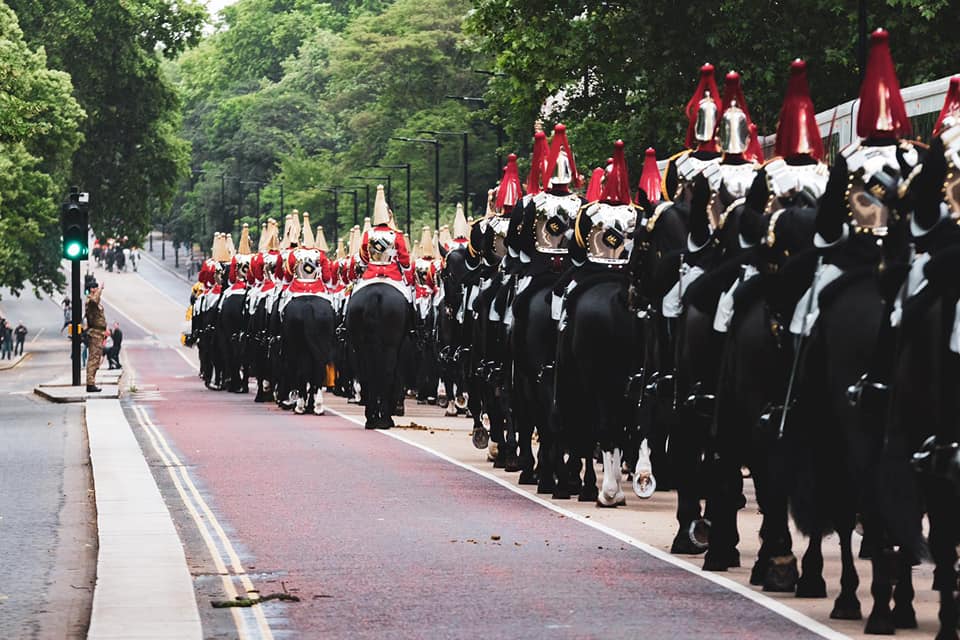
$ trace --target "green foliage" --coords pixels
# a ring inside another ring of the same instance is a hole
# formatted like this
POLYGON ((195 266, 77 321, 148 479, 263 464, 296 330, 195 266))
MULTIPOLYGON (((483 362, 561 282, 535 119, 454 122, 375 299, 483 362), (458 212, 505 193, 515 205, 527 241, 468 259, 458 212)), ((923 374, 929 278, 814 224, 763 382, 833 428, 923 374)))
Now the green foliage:
MULTIPOLYGON (((682 109, 695 87, 699 67, 705 60, 715 63, 721 85, 724 71, 736 68, 741 74, 751 114, 763 134, 774 131, 791 60, 800 57, 807 59, 814 102, 823 109, 856 96, 859 83, 857 60, 857 2, 824 0, 719 0, 661 3, 545 1, 476 0, 466 28, 473 44, 482 52, 496 57, 497 66, 509 77, 495 82, 486 96, 513 121, 512 135, 519 133, 546 98, 564 89, 569 100, 551 116, 571 125, 571 141, 578 153, 596 162, 617 136, 627 141, 631 166, 638 166, 645 146, 654 145, 662 158, 682 147, 686 125, 682 109)), ((960 49, 955 32, 955 17, 947 0, 889 0, 868 4, 870 28, 881 25, 888 29, 901 83, 905 86, 953 73, 960 49)))
POLYGON ((27 46, 15 14, 0 0, 0 286, 9 288, 17 296, 29 282, 35 290, 49 293, 63 285, 63 276, 60 270, 59 227, 59 200, 65 192, 64 186, 70 167, 70 156, 81 140, 77 127, 85 114, 73 96, 69 75, 48 68, 46 56, 42 49, 34 51, 27 46))
POLYGON ((70 181, 91 193, 91 223, 99 235, 129 237, 135 241, 146 233, 156 210, 165 210, 175 194, 180 177, 188 168, 189 146, 180 136, 179 97, 161 71, 161 59, 175 57, 199 40, 205 12, 199 0, 61 0, 39 3, 29 0, 10 0, 32 45, 45 47, 52 65, 69 73, 74 80, 75 96, 88 115, 82 126, 84 142, 75 153, 70 181))
MULTIPOLYGON (((178 239, 207 237, 215 230, 256 222, 255 185, 242 186, 240 180, 265 183, 261 190, 261 218, 279 215, 279 184, 283 182, 286 214, 293 208, 310 211, 313 224, 324 223, 332 240, 335 197, 328 189, 336 185, 347 189, 338 196, 339 234, 353 224, 353 189, 357 189, 358 216, 362 220, 366 212, 365 183, 375 193, 376 182, 351 180, 351 175, 385 175, 387 169, 368 169, 369 165, 411 163, 411 228, 434 219, 434 147, 390 140, 392 136, 429 137, 418 130, 469 132, 470 191, 476 191, 475 208, 483 205, 487 189, 497 178, 496 131, 489 124, 490 115, 443 96, 481 96, 488 80, 470 69, 488 67, 487 58, 470 51, 460 26, 471 5, 465 0, 413 0, 315 3, 298 0, 241 0, 224 11, 222 28, 179 58, 177 68, 169 71, 184 99, 184 134, 191 143, 193 167, 203 167, 202 179, 184 180, 169 217, 190 222, 173 227, 178 239), (219 175, 227 175, 221 207, 219 175)), ((441 201, 445 223, 451 220, 456 201, 462 200, 462 144, 458 136, 441 138, 441 201)), ((406 172, 392 169, 392 206, 403 224, 406 218, 406 172)))

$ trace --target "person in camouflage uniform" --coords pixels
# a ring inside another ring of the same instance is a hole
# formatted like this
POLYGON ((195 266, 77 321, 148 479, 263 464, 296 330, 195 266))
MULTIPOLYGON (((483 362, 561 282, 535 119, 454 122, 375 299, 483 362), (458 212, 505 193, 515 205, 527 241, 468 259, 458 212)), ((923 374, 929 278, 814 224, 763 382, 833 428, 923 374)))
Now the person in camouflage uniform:
POLYGON ((86 314, 88 338, 88 350, 86 388, 88 392, 98 392, 102 390, 96 386, 96 374, 100 366, 102 357, 104 337, 107 325, 103 306, 101 302, 102 288, 95 280, 90 280, 89 285, 89 292, 86 303, 86 314))

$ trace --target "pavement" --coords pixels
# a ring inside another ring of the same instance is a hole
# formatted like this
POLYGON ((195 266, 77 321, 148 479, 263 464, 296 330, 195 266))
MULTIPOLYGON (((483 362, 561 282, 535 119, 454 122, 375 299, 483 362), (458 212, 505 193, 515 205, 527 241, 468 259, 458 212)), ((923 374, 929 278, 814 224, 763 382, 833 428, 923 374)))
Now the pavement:
POLYGON ((19 299, 0 289, 0 313, 16 322, 22 320, 29 330, 24 358, 16 367, 0 369, 0 555, 0 638, 85 638, 90 617, 97 554, 96 509, 81 405, 48 403, 32 393, 34 386, 69 371, 69 343, 58 333, 62 317, 58 301, 25 293, 19 299))

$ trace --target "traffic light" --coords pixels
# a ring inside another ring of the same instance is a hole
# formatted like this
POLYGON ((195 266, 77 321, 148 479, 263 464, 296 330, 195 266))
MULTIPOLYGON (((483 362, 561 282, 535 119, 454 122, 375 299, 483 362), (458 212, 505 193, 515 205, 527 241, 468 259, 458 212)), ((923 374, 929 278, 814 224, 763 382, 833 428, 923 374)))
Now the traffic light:
POLYGON ((87 193, 80 193, 78 187, 71 187, 68 200, 62 205, 61 214, 62 244, 62 257, 72 261, 86 260, 88 256, 88 207, 89 197, 87 193))

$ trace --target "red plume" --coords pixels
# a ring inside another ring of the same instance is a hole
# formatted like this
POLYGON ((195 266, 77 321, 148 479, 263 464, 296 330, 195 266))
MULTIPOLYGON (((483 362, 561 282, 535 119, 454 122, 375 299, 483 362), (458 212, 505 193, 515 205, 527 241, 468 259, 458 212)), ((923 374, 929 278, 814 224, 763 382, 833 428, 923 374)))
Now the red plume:
POLYGON ((900 88, 889 47, 889 33, 882 29, 878 29, 871 34, 871 46, 866 71, 859 95, 860 103, 857 121, 857 135, 865 139, 894 137, 899 138, 909 136, 912 131, 911 124, 906 114, 906 108, 900 92, 900 88))
POLYGON ((764 154, 759 140, 758 131, 756 124, 751 122, 748 126, 750 136, 750 140, 747 148, 744 154, 745 159, 749 161, 760 163, 764 163, 764 154))
POLYGON ((735 71, 730 71, 725 77, 725 85, 722 104, 720 110, 721 116, 731 105, 732 101, 736 100, 736 104, 745 114, 748 124, 752 122, 742 88, 740 74, 735 71))
MULTIPOLYGON (((719 108, 719 93, 714 75, 714 66, 708 63, 702 66, 700 70, 700 76, 698 85, 693 95, 685 108, 688 124, 686 143, 687 148, 693 149, 697 143, 695 136, 695 128, 699 104, 708 90, 719 108)), ((701 148, 705 151, 716 151, 716 143, 712 141, 708 143, 702 143, 701 148)))
POLYGON ((639 189, 645 192, 650 202, 655 203, 661 199, 661 175, 657 163, 655 150, 651 147, 646 149, 643 169, 639 184, 639 189))
POLYGON ((824 158, 823 142, 816 122, 814 106, 810 96, 806 72, 806 63, 799 59, 792 61, 790 68, 790 76, 776 131, 775 155, 786 158, 802 155, 808 155, 820 161, 824 158))
POLYGON ((264 276, 264 257, 262 253, 257 253, 251 258, 249 274, 255 280, 263 280, 264 276))
POLYGON ((542 131, 537 131, 534 138, 534 143, 532 152, 530 172, 526 184, 526 193, 533 196, 542 190, 542 183, 545 182, 545 167, 548 160, 549 148, 546 137, 546 134, 542 131))
POLYGON ((238 278, 237 267, 237 259, 235 255, 231 260, 230 264, 229 273, 229 283, 236 283, 238 278))
POLYGON ((496 204, 495 203, 496 210, 501 211, 506 207, 512 207, 519 201, 522 196, 522 188, 517 163, 517 155, 512 153, 508 157, 508 161, 504 170, 504 174, 498 189, 496 204))
POLYGON ((631 203, 631 196, 627 166, 624 153, 624 144, 622 140, 617 140, 615 144, 613 156, 613 167, 604 182, 601 200, 609 204, 616 204, 623 205, 631 203))
POLYGON ((940 134, 944 119, 951 116, 955 119, 960 118, 960 74, 951 78, 948 90, 943 107, 940 113, 933 130, 933 135, 936 136, 940 134))
POLYGON ((599 200, 602 194, 603 180, 605 173, 605 169, 602 167, 598 167, 593 170, 591 175, 587 191, 585 197, 588 202, 594 202, 599 200))
POLYGON ((550 147, 549 158, 546 169, 543 176, 544 186, 546 188, 556 168, 558 158, 561 150, 565 151, 569 160, 570 168, 573 179, 571 184, 577 188, 581 186, 579 174, 576 169, 575 161, 572 149, 567 138, 565 125, 561 124, 557 124, 554 128, 554 132, 550 147))

